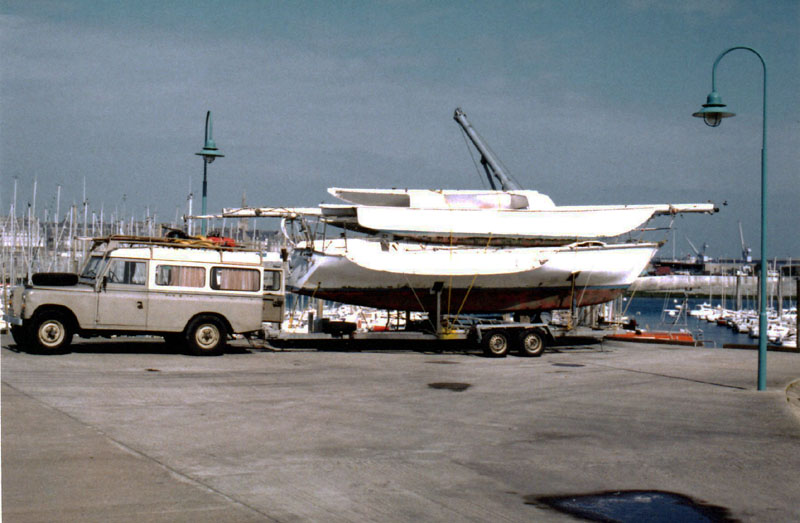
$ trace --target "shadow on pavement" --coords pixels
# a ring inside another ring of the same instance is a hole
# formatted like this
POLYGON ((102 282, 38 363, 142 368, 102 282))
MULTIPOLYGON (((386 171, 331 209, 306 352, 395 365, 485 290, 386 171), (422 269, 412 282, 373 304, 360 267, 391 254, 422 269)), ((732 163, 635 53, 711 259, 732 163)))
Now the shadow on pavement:
MULTIPOLYGON (((186 348, 173 344, 169 344, 159 338, 135 339, 127 338, 125 339, 105 339, 77 340, 70 344, 65 351, 53 354, 44 354, 33 351, 13 343, 4 345, 4 349, 14 352, 27 354, 31 356, 54 357, 71 353, 82 354, 150 354, 183 355, 192 356, 186 348)), ((253 352, 250 347, 233 346, 227 345, 223 354, 248 354, 253 352)))

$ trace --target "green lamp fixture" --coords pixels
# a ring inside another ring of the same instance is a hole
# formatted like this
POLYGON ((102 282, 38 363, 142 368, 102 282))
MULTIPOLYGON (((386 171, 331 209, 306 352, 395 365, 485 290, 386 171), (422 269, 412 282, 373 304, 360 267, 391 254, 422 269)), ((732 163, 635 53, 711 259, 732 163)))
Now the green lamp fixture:
MULTIPOLYGON (((216 158, 225 156, 217 148, 212 136, 212 121, 211 112, 207 110, 205 129, 205 144, 202 150, 194 154, 203 157, 204 161, 202 192, 202 215, 206 216, 207 208, 207 168, 208 164, 212 163, 216 158)), ((205 236, 207 232, 207 219, 203 217, 202 221, 201 232, 202 236, 205 236)))
POLYGON ((707 102, 701 106, 704 108, 697 112, 693 113, 693 117, 703 118, 705 124, 711 127, 718 127, 721 123, 722 119, 735 116, 735 113, 729 112, 725 109, 726 105, 722 101, 718 91, 712 91, 707 97, 707 102))

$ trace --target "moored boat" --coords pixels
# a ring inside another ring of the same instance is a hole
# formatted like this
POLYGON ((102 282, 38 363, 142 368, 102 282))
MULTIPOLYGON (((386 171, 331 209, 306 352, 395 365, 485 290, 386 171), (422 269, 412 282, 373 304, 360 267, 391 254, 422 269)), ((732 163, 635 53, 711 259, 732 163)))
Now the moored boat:
POLYGON ((695 346, 702 344, 697 341, 691 333, 682 331, 678 332, 654 331, 650 331, 634 330, 636 331, 621 332, 605 336, 606 340, 637 342, 644 343, 667 344, 695 346))

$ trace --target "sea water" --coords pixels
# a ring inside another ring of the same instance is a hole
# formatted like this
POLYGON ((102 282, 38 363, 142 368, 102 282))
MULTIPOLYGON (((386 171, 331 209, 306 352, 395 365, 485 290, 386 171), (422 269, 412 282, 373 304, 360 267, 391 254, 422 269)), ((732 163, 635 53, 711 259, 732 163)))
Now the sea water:
MULTIPOLYGON (((741 334, 726 326, 720 326, 711 322, 681 313, 680 317, 671 317, 663 311, 667 309, 675 309, 684 303, 684 297, 638 297, 634 296, 624 299, 622 306, 623 314, 631 319, 636 319, 637 327, 643 330, 677 332, 682 329, 691 332, 697 340, 703 340, 707 347, 721 347, 725 344, 758 344, 758 338, 750 338, 748 334, 741 334)), ((689 311, 693 310, 700 304, 709 302, 713 308, 722 304, 719 298, 688 298, 686 302, 689 311)), ((759 306, 751 301, 743 304, 744 308, 755 309, 759 306)), ((724 306, 730 309, 735 308, 735 302, 728 298, 724 306)), ((788 299, 784 304, 785 309, 790 306, 788 299)))

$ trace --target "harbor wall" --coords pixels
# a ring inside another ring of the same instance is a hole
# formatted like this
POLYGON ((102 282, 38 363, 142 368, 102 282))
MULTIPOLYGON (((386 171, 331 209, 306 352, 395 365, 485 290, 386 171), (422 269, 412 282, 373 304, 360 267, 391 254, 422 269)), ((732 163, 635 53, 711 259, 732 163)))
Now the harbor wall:
MULTIPOLYGON (((698 296, 719 295, 723 293, 729 296, 737 296, 737 279, 739 292, 743 296, 755 296, 758 292, 758 278, 754 276, 689 275, 666 275, 664 276, 649 276, 639 277, 631 286, 627 292, 632 293, 663 294, 680 292, 698 296)), ((780 295, 786 298, 797 299, 797 278, 781 278, 779 290, 777 277, 768 278, 768 294, 772 296, 780 295)))

